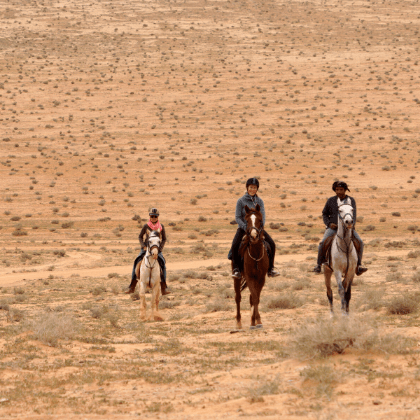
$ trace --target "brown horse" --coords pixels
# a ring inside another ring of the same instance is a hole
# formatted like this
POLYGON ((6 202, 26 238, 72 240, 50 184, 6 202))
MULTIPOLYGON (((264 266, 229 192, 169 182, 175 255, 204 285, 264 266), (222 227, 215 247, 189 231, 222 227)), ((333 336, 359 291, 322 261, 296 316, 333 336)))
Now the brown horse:
POLYGON ((269 260, 264 243, 263 227, 262 223, 263 217, 260 211, 260 206, 257 204, 255 209, 251 209, 247 206, 244 207, 246 212, 245 219, 247 223, 246 236, 240 247, 240 254, 242 255, 244 264, 242 272, 242 279, 234 279, 235 299, 237 307, 236 324, 238 329, 242 329, 240 309, 241 292, 247 285, 250 291, 251 323, 250 329, 262 328, 261 320, 258 308, 261 291, 265 283, 265 277, 268 271, 269 264, 269 260))

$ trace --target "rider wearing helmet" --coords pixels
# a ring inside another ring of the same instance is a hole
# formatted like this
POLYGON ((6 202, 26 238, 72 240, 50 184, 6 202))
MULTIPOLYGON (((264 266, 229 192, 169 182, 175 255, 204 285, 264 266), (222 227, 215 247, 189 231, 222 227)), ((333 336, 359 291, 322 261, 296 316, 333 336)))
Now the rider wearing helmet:
POLYGON ((325 261, 325 255, 323 255, 323 245, 326 239, 327 238, 336 234, 338 227, 338 218, 339 212, 338 207, 337 196, 341 201, 348 197, 354 210, 353 236, 357 239, 360 244, 360 250, 358 254, 358 259, 356 271, 356 275, 361 275, 369 269, 361 266, 363 253, 364 244, 357 232, 355 231, 355 227, 357 215, 356 204, 354 198, 346 195, 346 191, 349 191, 347 183, 340 181, 333 182, 332 188, 336 195, 328 199, 322 212, 324 222, 326 229, 322 240, 319 245, 317 263, 313 270, 316 274, 321 272, 321 266, 325 261))
POLYGON ((159 221, 159 212, 157 208, 152 208, 149 213, 150 219, 143 227, 139 235, 139 239, 141 247, 141 251, 134 262, 132 273, 132 278, 130 286, 126 289, 125 294, 134 293, 138 281, 136 278, 135 269, 138 263, 141 262, 146 253, 147 247, 146 243, 149 236, 152 231, 157 231, 161 240, 158 256, 158 260, 161 270, 161 289, 162 295, 166 295, 170 293, 166 285, 166 262, 162 254, 162 251, 166 242, 166 235, 164 226, 159 221))
MULTIPOLYGON (((246 233, 247 223, 245 220, 245 208, 246 204, 250 208, 255 208, 257 204, 259 204, 263 219, 263 227, 265 223, 265 213, 264 202, 257 194, 259 187, 259 182, 257 178, 251 178, 247 180, 246 185, 247 192, 237 202, 235 215, 235 219, 239 227, 238 228, 232 243, 231 249, 228 255, 228 259, 232 260, 232 277, 237 278, 241 278, 240 268, 241 266, 241 258, 238 254, 240 245, 243 237, 246 233)), ((270 277, 274 277, 280 274, 274 270, 275 244, 273 240, 264 229, 263 234, 266 241, 270 245, 269 260, 269 267, 267 275, 270 277)))

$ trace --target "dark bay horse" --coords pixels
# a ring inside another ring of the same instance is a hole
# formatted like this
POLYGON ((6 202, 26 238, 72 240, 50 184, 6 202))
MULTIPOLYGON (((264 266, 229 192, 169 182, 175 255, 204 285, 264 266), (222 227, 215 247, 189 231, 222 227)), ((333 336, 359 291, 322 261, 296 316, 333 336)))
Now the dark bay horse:
POLYGON ((236 326, 238 329, 242 329, 240 309, 241 295, 241 290, 247 286, 250 291, 251 321, 250 329, 262 328, 262 324, 258 308, 261 291, 265 283, 265 278, 268 271, 269 264, 269 260, 264 243, 263 228, 262 222, 263 217, 258 204, 255 209, 251 209, 247 206, 245 206, 247 227, 245 239, 242 243, 239 251, 243 259, 244 264, 242 272, 242 279, 234 279, 235 299, 237 307, 236 326))

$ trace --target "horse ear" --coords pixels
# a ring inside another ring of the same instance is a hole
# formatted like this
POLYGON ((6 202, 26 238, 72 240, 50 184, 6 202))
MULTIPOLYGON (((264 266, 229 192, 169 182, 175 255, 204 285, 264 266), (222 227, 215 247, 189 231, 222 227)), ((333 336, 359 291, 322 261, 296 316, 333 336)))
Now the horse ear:
POLYGON ((258 203, 255 208, 257 210, 255 211, 260 211, 260 206, 258 203))
POLYGON ((343 206, 343 203, 345 202, 341 201, 341 199, 337 197, 337 203, 339 208, 342 204, 343 206))
POLYGON ((245 212, 248 213, 249 213, 250 210, 248 206, 246 204, 245 207, 245 212))

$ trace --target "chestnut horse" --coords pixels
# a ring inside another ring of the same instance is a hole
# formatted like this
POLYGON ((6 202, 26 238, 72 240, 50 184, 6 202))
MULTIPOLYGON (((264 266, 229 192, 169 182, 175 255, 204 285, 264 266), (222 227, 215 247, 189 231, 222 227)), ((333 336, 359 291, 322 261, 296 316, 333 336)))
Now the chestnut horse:
POLYGON ((240 247, 240 253, 243 257, 242 279, 234 279, 235 299, 237 307, 236 326, 240 330, 242 327, 240 310, 241 292, 247 285, 250 291, 251 323, 250 329, 262 328, 262 324, 258 308, 261 291, 265 283, 265 277, 268 271, 269 264, 269 260, 264 243, 263 227, 262 223, 263 217, 260 211, 260 206, 257 204, 255 209, 251 209, 247 206, 244 207, 246 212, 245 219, 247 223, 246 236, 240 247))

